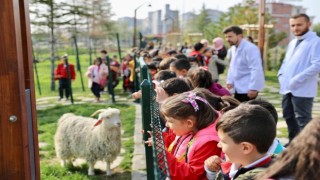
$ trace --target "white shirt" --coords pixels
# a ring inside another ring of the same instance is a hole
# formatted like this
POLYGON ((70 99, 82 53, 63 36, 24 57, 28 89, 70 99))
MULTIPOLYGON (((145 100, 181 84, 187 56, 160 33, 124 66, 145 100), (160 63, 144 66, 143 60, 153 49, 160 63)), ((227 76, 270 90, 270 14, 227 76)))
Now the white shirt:
POLYGON ((320 38, 313 32, 310 31, 298 38, 303 40, 296 48, 297 38, 291 41, 288 46, 286 54, 280 69, 278 73, 278 77, 280 85, 280 94, 284 95, 291 92, 294 96, 301 97, 313 97, 317 96, 318 82, 318 75, 320 72, 320 38))
POLYGON ((228 73, 227 80, 227 84, 232 84, 237 93, 243 94, 247 94, 249 90, 255 90, 260 91, 263 87, 264 89, 265 81, 261 56, 258 47, 252 43, 242 39, 238 47, 233 49, 232 56, 228 73))

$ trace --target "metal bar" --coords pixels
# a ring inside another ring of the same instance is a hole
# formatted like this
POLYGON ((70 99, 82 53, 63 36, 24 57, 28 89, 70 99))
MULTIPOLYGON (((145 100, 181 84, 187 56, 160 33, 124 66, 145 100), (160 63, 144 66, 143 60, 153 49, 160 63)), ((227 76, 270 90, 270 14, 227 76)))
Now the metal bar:
MULTIPOLYGON (((150 97, 151 93, 151 85, 149 81, 150 80, 145 79, 141 84, 142 94, 141 102, 142 108, 142 121, 143 127, 142 127, 145 133, 143 135, 143 140, 146 141, 148 140, 149 136, 150 135, 146 132, 148 131, 151 131, 151 125, 150 127, 151 121, 151 103, 150 105, 151 99, 150 97)), ((146 143, 145 146, 146 163, 147 171, 147 179, 149 180, 153 180, 155 176, 154 175, 154 166, 153 151, 152 147, 149 147, 146 143)))
POLYGON ((117 40, 118 50, 119 58, 120 62, 122 62, 121 49, 120 42, 119 33, 116 33, 117 40))
POLYGON ((82 87, 82 90, 85 91, 83 80, 81 69, 79 54, 79 52, 78 48, 76 35, 73 36, 74 42, 75 47, 76 55, 77 69, 80 74, 80 78, 82 87))

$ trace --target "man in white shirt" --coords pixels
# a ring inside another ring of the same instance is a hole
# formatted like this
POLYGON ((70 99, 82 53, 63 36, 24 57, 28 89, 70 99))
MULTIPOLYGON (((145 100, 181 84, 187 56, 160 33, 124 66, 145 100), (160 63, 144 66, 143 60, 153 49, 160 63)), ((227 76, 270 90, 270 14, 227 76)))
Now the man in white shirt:
POLYGON ((311 25, 310 18, 305 14, 299 14, 290 18, 289 22, 292 33, 297 37, 289 43, 285 57, 278 73, 278 77, 280 85, 280 92, 283 96, 282 102, 283 116, 285 119, 288 126, 289 138, 289 143, 305 126, 312 118, 312 114, 313 98, 317 96, 318 82, 318 75, 320 71, 320 39, 314 32, 308 31, 311 25))
POLYGON ((243 38, 243 31, 240 27, 236 26, 232 26, 224 30, 226 41, 232 46, 236 46, 232 50, 232 55, 227 77, 227 88, 230 89, 234 88, 235 92, 235 98, 242 102, 247 101, 251 99, 255 99, 257 97, 258 93, 264 86, 265 82, 263 69, 261 56, 260 52, 258 48, 255 44, 249 42, 243 38))

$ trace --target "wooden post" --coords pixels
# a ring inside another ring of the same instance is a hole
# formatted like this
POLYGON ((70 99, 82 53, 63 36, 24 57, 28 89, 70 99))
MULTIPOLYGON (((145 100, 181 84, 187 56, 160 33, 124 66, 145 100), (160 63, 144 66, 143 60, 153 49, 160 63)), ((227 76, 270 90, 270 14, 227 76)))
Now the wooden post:
POLYGON ((1 69, 0 78, 0 130, 0 179, 40 179, 39 156, 36 114, 35 91, 34 87, 33 66, 31 39, 30 31, 29 10, 29 0, 2 0, 0 4, 0 55, 0 65, 1 69))
POLYGON ((263 61, 264 66, 265 70, 267 67, 266 68, 267 62, 266 64, 266 59, 263 59, 264 57, 264 49, 265 33, 265 27, 264 29, 265 21, 265 0, 260 0, 259 7, 259 27, 258 44, 261 53, 261 57, 263 61))

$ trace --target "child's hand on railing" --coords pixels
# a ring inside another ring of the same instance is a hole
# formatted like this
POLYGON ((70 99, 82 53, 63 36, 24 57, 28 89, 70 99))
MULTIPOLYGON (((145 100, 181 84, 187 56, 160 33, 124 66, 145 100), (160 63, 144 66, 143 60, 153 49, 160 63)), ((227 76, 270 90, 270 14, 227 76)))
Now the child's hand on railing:
MULTIPOLYGON (((148 146, 152 146, 153 141, 152 138, 152 132, 151 131, 147 131, 150 136, 147 141, 144 141, 145 144, 148 144, 148 146)), ((144 134, 144 130, 141 130, 141 133, 144 134)))
POLYGON ((218 172, 220 170, 220 166, 222 162, 223 162, 225 161, 220 158, 221 157, 214 155, 216 156, 212 156, 205 160, 205 165, 207 168, 209 170, 213 172, 218 172))
POLYGON ((156 101, 161 104, 163 101, 169 97, 165 90, 161 87, 157 87, 155 90, 157 95, 156 96, 156 101))
POLYGON ((140 89, 139 91, 132 93, 132 98, 136 99, 140 99, 142 97, 142 93, 140 89))

